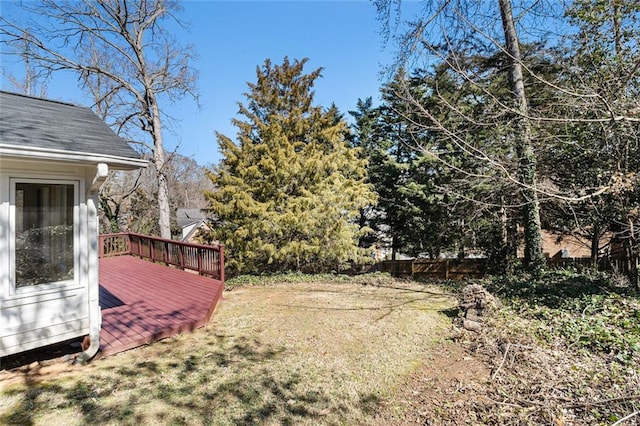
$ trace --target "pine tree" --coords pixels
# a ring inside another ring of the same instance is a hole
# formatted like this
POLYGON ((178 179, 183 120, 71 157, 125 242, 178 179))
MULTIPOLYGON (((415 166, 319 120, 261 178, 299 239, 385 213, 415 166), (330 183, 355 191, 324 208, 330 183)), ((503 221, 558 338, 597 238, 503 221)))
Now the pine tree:
MULTIPOLYGON (((412 256, 425 255, 436 257, 443 251, 451 251, 462 245, 457 225, 452 223, 451 206, 447 205, 446 195, 438 189, 450 178, 441 163, 417 149, 418 144, 436 145, 440 142, 436 139, 437 133, 426 131, 420 116, 412 111, 412 106, 403 98, 404 91, 411 91, 417 96, 428 99, 428 94, 420 94, 427 87, 420 76, 409 77, 401 68, 393 79, 381 88, 382 103, 374 112, 368 103, 358 103, 359 111, 354 112, 359 138, 358 143, 364 147, 369 156, 368 176, 379 198, 377 207, 370 215, 370 226, 377 231, 382 245, 390 248, 392 259, 399 253, 412 256)), ((448 154, 444 149, 443 156, 448 154)))
POLYGON ((206 192, 215 226, 212 237, 227 245, 228 268, 241 273, 292 270, 320 271, 332 269, 347 261, 361 261, 367 252, 357 246, 362 228, 356 223, 360 209, 374 202, 375 196, 366 182, 365 161, 360 158, 358 149, 348 146, 345 137, 347 133, 346 123, 340 119, 336 108, 324 109, 313 105, 313 84, 321 74, 321 68, 303 75, 306 59, 290 62, 286 57, 281 65, 273 65, 269 59, 257 71, 257 84, 248 83, 250 90, 246 95, 248 105, 240 104, 239 113, 245 118, 232 121, 238 129, 236 142, 221 134, 217 135, 223 159, 219 168, 208 174, 217 190, 206 192))

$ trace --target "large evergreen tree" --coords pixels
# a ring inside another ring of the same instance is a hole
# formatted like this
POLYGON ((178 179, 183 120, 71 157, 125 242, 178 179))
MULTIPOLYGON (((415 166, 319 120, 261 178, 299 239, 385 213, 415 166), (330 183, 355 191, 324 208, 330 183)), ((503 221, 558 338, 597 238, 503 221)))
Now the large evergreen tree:
MULTIPOLYGON (((467 134, 466 144, 484 152, 491 149, 494 156, 509 156, 511 152, 495 142, 500 139, 500 128, 473 124, 459 116, 477 116, 479 122, 490 107, 489 102, 478 102, 482 94, 441 65, 430 72, 418 69, 408 76, 401 70, 381 89, 383 102, 378 109, 379 117, 368 145, 370 154, 368 174, 379 196, 377 211, 372 217, 372 227, 385 233, 394 252, 433 257, 448 255, 466 256, 469 249, 482 250, 500 267, 504 270, 506 257, 510 254, 506 233, 514 212, 505 205, 505 199, 516 197, 517 189, 505 184, 498 171, 491 168, 472 150, 459 149, 450 139, 461 133, 467 134), (420 102, 419 108, 406 101, 409 97, 420 102), (452 114, 449 105, 457 105, 457 114, 452 114), (445 135, 442 129, 445 124, 450 133, 445 135)), ((502 66, 498 59, 465 57, 466 67, 479 74, 494 75, 490 68, 502 66)), ((357 118, 365 115, 362 110, 353 115, 357 118)), ((493 94, 510 99, 508 90, 503 95, 493 94)))
POLYGON ((221 165, 209 175, 217 190, 206 192, 215 226, 212 237, 227 245, 228 267, 236 272, 249 273, 280 270, 334 270, 345 262, 362 260, 367 251, 357 246, 362 229, 356 222, 361 208, 374 202, 375 197, 366 181, 365 161, 360 158, 358 149, 350 147, 346 141, 346 123, 340 119, 335 107, 327 110, 313 104, 313 86, 322 69, 303 74, 306 59, 291 62, 286 57, 281 65, 273 65, 269 59, 257 71, 257 84, 249 83, 246 105, 240 104, 240 113, 245 119, 235 119, 234 124, 238 129, 236 142, 221 134, 217 135, 223 158, 221 165))
POLYGON ((420 118, 412 111, 410 106, 400 94, 403 90, 420 90, 420 86, 411 86, 404 70, 400 69, 393 79, 381 88, 382 103, 378 109, 379 116, 367 146, 369 154, 369 176, 379 197, 379 202, 371 220, 372 227, 377 230, 382 243, 391 249, 393 259, 399 253, 415 256, 426 253, 434 257, 446 249, 449 242, 444 228, 450 229, 454 226, 443 222, 443 214, 446 209, 435 186, 439 178, 438 170, 440 165, 422 155, 416 147, 429 134, 415 124, 420 118))

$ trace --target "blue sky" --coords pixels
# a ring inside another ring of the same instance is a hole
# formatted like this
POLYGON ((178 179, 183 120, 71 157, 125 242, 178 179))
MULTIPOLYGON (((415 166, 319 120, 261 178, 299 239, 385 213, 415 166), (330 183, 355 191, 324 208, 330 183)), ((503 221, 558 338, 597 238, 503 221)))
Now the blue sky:
MULTIPOLYGON (((200 110, 190 98, 173 105, 163 105, 165 112, 176 119, 176 125, 165 133, 166 148, 193 158, 201 164, 216 163, 221 159, 214 132, 217 131, 235 139, 236 130, 230 122, 237 112, 237 103, 245 100, 243 95, 247 90, 246 82, 256 82, 255 69, 268 58, 278 65, 286 55, 291 59, 310 58, 305 68, 307 72, 323 67, 323 77, 315 83, 315 101, 316 105, 329 106, 333 101, 347 117, 347 111, 354 109, 358 98, 374 97, 377 101, 382 80, 381 69, 392 62, 394 47, 383 43, 374 5, 367 1, 202 1, 185 1, 181 18, 189 23, 188 30, 174 33, 180 43, 193 44, 199 57, 193 65, 199 72, 198 91, 200 95, 200 110)), ((89 104, 75 84, 74 78, 59 76, 47 83, 47 97, 83 105, 89 104)), ((410 19, 419 9, 418 2, 405 2, 402 18, 410 19)), ((11 3, 1 0, 2 14, 15 13, 11 3)), ((12 86, 3 78, 0 86, 4 90, 12 90, 12 86)), ((4 58, 5 66, 10 65, 4 58)))

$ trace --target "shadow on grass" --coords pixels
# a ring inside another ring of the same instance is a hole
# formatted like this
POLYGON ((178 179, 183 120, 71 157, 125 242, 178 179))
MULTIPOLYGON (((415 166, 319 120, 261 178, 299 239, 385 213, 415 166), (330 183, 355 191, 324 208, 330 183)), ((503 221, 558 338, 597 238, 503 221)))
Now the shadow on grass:
MULTIPOLYGON (((214 424, 221 421, 234 424, 272 423, 277 424, 295 424, 307 419, 319 419, 331 413, 336 414, 349 409, 330 395, 330 391, 302 378, 298 372, 272 368, 270 363, 282 356, 284 349, 262 344, 256 339, 219 336, 202 336, 210 339, 191 353, 175 351, 156 356, 151 360, 100 370, 70 381, 33 384, 27 387, 10 388, 0 394, 16 401, 0 418, 0 424, 32 425, 39 419, 57 410, 75 419, 80 415, 82 424, 124 423, 203 424, 214 424)), ((376 400, 363 397, 361 411, 371 410, 376 400)))
POLYGON ((457 306, 455 307, 442 309, 438 311, 440 313, 451 319, 455 319, 459 317, 461 310, 457 306))

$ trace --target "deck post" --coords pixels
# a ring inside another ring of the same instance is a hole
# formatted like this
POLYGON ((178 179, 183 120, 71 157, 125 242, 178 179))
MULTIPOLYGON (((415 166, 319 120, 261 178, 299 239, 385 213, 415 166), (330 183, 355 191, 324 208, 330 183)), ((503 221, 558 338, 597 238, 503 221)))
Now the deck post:
POLYGON ((126 235, 126 248, 127 254, 131 255, 132 253, 132 247, 131 236, 128 232, 126 235))
POLYGON ((220 244, 219 249, 219 272, 220 280, 223 284, 225 279, 224 274, 224 246, 220 244))
POLYGON ((99 258, 105 257, 104 256, 104 246, 105 240, 103 235, 99 235, 98 248, 98 254, 99 258))
POLYGON ((179 265, 180 269, 185 269, 184 266, 184 260, 183 245, 178 245, 177 248, 178 246, 179 265))
POLYGON ((168 242, 164 242, 163 245, 163 254, 165 265, 169 266, 169 244, 168 242))

